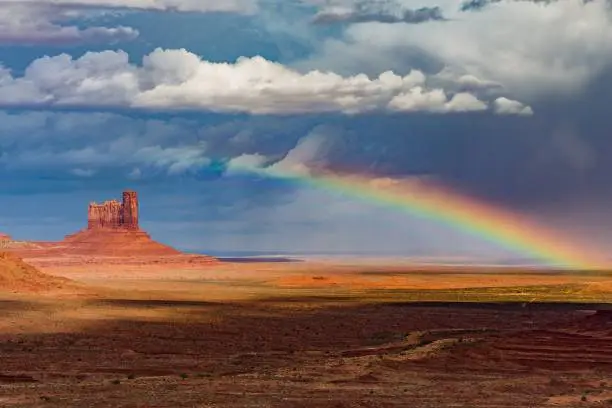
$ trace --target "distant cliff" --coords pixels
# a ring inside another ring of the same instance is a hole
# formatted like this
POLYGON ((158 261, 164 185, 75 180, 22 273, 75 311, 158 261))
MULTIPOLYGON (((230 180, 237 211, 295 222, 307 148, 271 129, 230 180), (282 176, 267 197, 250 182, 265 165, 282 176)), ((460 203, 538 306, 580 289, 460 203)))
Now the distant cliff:
POLYGON ((94 203, 90 203, 88 210, 88 229, 116 229, 139 230, 138 210, 139 209, 137 193, 133 191, 124 191, 123 198, 121 203, 115 200, 107 201, 101 204, 94 203))

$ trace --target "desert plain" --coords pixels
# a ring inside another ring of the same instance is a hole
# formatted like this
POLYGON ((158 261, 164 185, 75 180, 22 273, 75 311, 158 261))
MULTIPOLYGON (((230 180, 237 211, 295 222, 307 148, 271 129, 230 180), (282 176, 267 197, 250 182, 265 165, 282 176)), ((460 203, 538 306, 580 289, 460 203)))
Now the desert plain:
POLYGON ((68 256, 40 257, 25 253, 24 262, 39 271, 27 278, 29 285, 8 282, 0 294, 0 407, 499 407, 589 407, 612 406, 612 304, 612 274, 605 271, 558 271, 521 268, 470 267, 372 263, 353 261, 261 262, 198 262, 188 258, 137 258, 68 256))

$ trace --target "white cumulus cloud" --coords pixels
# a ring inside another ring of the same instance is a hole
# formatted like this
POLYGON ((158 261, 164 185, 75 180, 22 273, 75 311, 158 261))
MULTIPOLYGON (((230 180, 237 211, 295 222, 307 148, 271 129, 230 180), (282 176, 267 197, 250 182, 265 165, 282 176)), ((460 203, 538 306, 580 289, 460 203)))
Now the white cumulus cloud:
POLYGON ((520 102, 503 97, 498 97, 494 102, 494 108, 495 112, 499 114, 512 115, 532 115, 533 111, 530 106, 526 106, 520 102))
POLYGON ((89 52, 77 60, 65 54, 37 59, 29 65, 22 76, 14 76, 6 69, 0 71, 0 105, 128 107, 146 109, 182 109, 224 112, 245 112, 255 114, 290 114, 316 112, 341 112, 351 114, 381 110, 433 112, 453 112, 483 110, 488 104, 467 93, 448 95, 443 89, 427 89, 425 74, 414 70, 402 77, 388 70, 374 79, 362 74, 347 76, 315 70, 303 73, 260 57, 240 58, 234 63, 213 63, 185 50, 167 50, 157 49, 143 59, 142 66, 129 63, 128 54, 122 51, 89 52))
POLYGON ((263 167, 269 159, 265 156, 257 153, 253 154, 243 154, 239 156, 235 157, 228 161, 227 166, 227 172, 231 174, 234 170, 240 172, 241 170, 256 169, 263 167))
POLYGON ((455 94, 450 100, 444 91, 439 89, 429 91, 425 91, 420 87, 414 87, 408 92, 400 94, 393 98, 389 104, 391 108, 400 111, 419 111, 442 112, 458 112, 481 111, 487 109, 487 104, 481 101, 471 94, 463 92, 455 94))

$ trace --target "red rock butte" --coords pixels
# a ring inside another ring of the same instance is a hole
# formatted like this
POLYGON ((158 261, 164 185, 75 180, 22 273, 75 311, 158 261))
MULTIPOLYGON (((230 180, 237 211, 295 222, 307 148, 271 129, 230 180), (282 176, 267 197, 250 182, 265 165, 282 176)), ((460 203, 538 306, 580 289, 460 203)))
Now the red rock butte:
POLYGON ((129 256, 155 256, 178 255, 179 251, 171 247, 155 241, 144 231, 139 228, 139 205, 137 193, 133 191, 124 191, 121 203, 116 200, 106 201, 101 204, 89 203, 87 228, 76 233, 66 236, 62 244, 66 246, 70 253, 88 255, 129 256))
POLYGON ((89 204, 88 213, 88 230, 101 229, 110 229, 139 230, 138 215, 138 200, 137 193, 133 191, 125 191, 123 194, 123 199, 121 203, 115 200, 107 201, 101 204, 98 204, 94 202, 89 204))

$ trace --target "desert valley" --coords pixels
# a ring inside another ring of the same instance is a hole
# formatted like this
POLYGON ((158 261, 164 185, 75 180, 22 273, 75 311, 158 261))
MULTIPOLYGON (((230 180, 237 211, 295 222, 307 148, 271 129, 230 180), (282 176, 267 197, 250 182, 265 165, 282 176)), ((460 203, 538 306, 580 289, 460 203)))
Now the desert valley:
POLYGON ((137 195, 126 191, 122 200, 90 205, 87 227, 59 242, 24 242, 3 234, 0 261, 0 407, 433 407, 562 407, 609 406, 612 402, 612 283, 607 270, 577 271, 513 268, 362 264, 355 260, 286 262, 231 262, 200 255, 185 254, 153 240, 139 225, 137 195))

